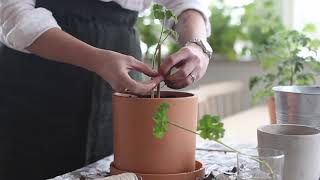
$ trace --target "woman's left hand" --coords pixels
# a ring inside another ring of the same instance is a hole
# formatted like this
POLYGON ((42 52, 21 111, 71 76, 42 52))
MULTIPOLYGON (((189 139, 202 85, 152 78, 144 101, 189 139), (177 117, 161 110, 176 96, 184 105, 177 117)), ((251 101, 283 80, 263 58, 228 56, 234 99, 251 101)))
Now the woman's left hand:
POLYGON ((164 78, 167 86, 173 89, 180 89, 186 87, 190 85, 196 81, 202 78, 206 71, 208 66, 209 61, 209 57, 205 54, 199 46, 195 44, 190 44, 180 49, 178 52, 177 52, 167 57, 161 65, 160 68, 160 72, 164 78), (174 67, 178 69, 175 73, 171 74, 171 71, 174 67))

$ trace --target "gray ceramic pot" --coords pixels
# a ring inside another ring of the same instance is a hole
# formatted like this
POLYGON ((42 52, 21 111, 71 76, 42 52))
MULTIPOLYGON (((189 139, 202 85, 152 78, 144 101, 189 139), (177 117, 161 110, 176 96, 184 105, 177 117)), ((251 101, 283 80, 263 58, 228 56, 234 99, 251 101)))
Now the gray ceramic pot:
POLYGON ((258 138, 258 148, 271 148, 280 150, 285 153, 285 163, 284 167, 283 180, 319 180, 320 178, 320 130, 315 128, 300 125, 286 124, 277 124, 273 125, 266 125, 259 128, 257 132, 258 138))

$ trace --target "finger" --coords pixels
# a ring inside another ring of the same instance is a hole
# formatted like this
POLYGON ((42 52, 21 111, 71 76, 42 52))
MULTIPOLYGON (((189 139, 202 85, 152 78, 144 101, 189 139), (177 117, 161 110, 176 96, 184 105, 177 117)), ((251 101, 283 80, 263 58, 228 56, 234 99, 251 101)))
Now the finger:
POLYGON ((134 80, 128 75, 123 75, 122 80, 121 87, 125 87, 126 88, 122 88, 122 92, 138 95, 145 95, 147 94, 162 81, 163 81, 163 77, 162 76, 158 76, 150 80, 143 82, 138 82, 134 80), (124 91, 125 90, 127 91, 124 91))
POLYGON ((173 74, 166 78, 166 80, 172 82, 172 83, 177 82, 177 81, 186 79, 195 69, 197 65, 197 62, 194 60, 186 59, 188 60, 185 60, 183 65, 181 66, 177 72, 173 74))
POLYGON ((199 76, 199 70, 197 69, 195 70, 191 73, 189 73, 193 75, 195 79, 190 75, 185 79, 174 82, 169 81, 165 81, 166 85, 170 88, 175 89, 179 89, 184 88, 194 83, 199 76))
POLYGON ((148 65, 144 63, 134 59, 134 60, 131 61, 131 64, 129 68, 132 70, 134 70, 144 73, 144 74, 149 76, 150 77, 154 77, 158 75, 159 73, 151 69, 148 65))
POLYGON ((165 60, 161 65, 159 71, 163 76, 165 76, 169 74, 170 70, 180 62, 185 59, 187 59, 190 55, 190 49, 186 48, 182 48, 177 52, 171 55, 167 58, 165 60))

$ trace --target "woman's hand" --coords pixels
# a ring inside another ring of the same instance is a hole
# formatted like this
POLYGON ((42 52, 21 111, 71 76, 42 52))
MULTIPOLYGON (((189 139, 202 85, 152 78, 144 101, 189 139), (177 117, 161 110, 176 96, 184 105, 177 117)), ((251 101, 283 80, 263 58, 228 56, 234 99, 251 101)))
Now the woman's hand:
POLYGON ((27 48, 30 52, 45 58, 48 59, 63 63, 72 64, 86 69, 95 72, 110 84, 115 91, 140 95, 144 95, 151 91, 151 89, 161 82, 164 79, 145 64, 137 60, 132 57, 111 51, 96 48, 77 39, 65 32, 57 28, 52 28, 41 35, 32 45, 27 48), (131 79, 127 72, 132 70, 141 72, 151 77, 155 77, 152 80, 141 83, 131 79))
POLYGON ((198 45, 194 44, 189 45, 182 48, 177 52, 173 54, 166 58, 160 68, 160 73, 164 76, 166 85, 171 88, 176 89, 183 88, 193 83, 203 77, 206 71, 209 62, 209 58, 202 50, 198 45), (175 73, 171 74, 171 71, 174 67, 178 69, 175 73))
POLYGON ((96 49, 92 58, 94 58, 99 62, 94 69, 94 71, 110 84, 114 90, 118 92, 122 92, 139 95, 145 95, 149 93, 156 85, 160 83, 163 79, 156 71, 154 71, 147 65, 137 60, 133 57, 125 55, 112 51, 104 50, 100 49, 96 49), (138 82, 132 79, 128 73, 131 71, 136 71, 141 72, 150 77, 154 77, 151 80, 143 82, 138 82))

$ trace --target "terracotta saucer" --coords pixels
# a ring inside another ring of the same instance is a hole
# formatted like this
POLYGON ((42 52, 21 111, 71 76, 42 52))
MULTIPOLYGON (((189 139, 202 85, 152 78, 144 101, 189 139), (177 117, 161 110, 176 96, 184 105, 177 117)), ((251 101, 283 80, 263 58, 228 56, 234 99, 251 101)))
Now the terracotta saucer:
MULTIPOLYGON (((205 177, 205 168, 201 162, 197 161, 196 162, 196 170, 191 172, 182 173, 174 174, 152 174, 134 173, 139 177, 140 177, 144 180, 199 180, 205 177)), ((121 173, 125 173, 128 171, 121 170, 115 167, 113 161, 110 166, 110 170, 112 175, 123 174, 121 173)))

